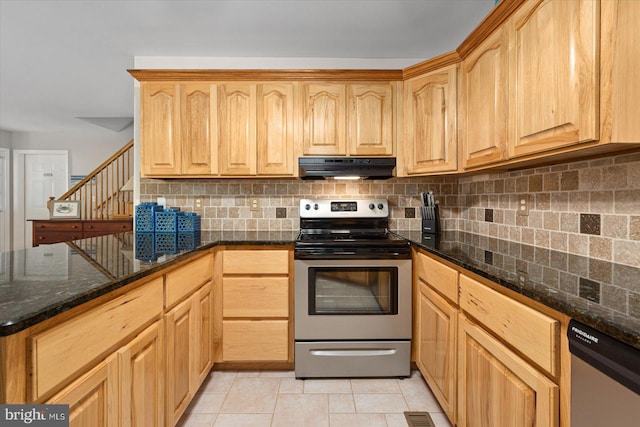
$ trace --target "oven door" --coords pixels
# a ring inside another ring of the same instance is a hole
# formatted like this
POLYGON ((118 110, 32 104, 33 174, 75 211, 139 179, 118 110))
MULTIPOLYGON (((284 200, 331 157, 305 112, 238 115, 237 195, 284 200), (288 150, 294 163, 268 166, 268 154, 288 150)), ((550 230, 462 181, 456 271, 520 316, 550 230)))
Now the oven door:
POLYGON ((316 260, 295 260, 295 340, 300 341, 327 340, 368 340, 411 339, 411 260, 386 259, 364 260, 316 260))

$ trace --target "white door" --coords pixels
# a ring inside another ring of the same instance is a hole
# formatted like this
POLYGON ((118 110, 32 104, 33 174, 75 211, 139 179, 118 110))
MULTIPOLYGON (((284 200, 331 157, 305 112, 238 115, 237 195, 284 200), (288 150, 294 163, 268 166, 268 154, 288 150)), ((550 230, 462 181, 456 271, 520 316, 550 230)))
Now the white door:
POLYGON ((0 284, 7 282, 9 278, 9 261, 10 239, 10 217, 9 194, 9 150, 5 148, 0 148, 0 284))
POLYGON ((68 170, 68 152, 59 150, 14 150, 14 229, 14 250, 32 246, 32 223, 27 220, 49 219, 49 212, 47 208, 49 197, 59 197, 67 191, 69 179, 68 170))
MULTIPOLYGON (((10 221, 9 190, 9 150, 5 148, 0 148, 0 253, 7 252, 10 250, 10 221)), ((0 259, 0 276, 2 276, 3 268, 4 263, 0 259)))

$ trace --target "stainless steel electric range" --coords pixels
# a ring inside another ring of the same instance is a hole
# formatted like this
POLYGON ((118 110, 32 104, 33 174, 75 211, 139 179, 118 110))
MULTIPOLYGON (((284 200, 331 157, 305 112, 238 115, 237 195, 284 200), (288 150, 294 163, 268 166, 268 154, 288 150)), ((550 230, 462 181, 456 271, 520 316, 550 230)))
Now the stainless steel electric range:
POLYGON ((410 351, 412 300, 411 283, 411 259, 409 242, 389 233, 389 205, 386 199, 350 199, 346 200, 303 199, 300 203, 301 230, 294 249, 295 279, 295 374, 297 378, 324 377, 400 377, 410 375, 410 351))

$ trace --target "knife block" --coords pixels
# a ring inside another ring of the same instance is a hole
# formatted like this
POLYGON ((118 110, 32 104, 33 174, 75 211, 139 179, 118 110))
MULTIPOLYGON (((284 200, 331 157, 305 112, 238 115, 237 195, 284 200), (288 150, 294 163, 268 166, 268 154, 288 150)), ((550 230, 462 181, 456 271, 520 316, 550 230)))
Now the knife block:
POLYGON ((440 228, 439 207, 437 204, 434 208, 434 219, 428 219, 422 218, 422 233, 431 234, 440 234, 440 228))

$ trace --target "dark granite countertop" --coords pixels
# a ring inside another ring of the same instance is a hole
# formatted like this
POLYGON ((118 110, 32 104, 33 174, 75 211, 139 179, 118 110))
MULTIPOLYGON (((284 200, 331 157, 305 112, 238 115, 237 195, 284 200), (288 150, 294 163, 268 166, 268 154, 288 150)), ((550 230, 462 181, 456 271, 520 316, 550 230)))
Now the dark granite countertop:
POLYGON ((200 251, 204 251, 217 245, 292 245, 297 236, 298 231, 231 231, 201 231, 201 243, 186 250, 163 253, 147 252, 139 248, 134 251, 136 236, 132 232, 96 237, 72 242, 60 243, 4 253, 0 253, 0 260, 6 273, 0 275, 0 336, 10 335, 65 311, 119 288, 178 262, 200 251))
MULTIPOLYGON (((79 241, 55 244, 0 254, 6 273, 0 276, 0 337, 12 334, 181 261, 195 253, 220 245, 293 245, 299 231, 203 231, 201 243, 186 250, 169 253, 144 253, 142 244, 133 250, 136 237, 133 232, 96 237, 79 241)), ((426 241, 420 231, 394 231, 413 244, 459 266, 539 302, 640 349, 640 303, 634 298, 640 291, 640 268, 602 261, 514 242, 458 231, 442 233, 437 240, 426 241)))
POLYGON ((640 268, 585 257, 500 239, 458 231, 444 232, 437 238, 425 239, 420 231, 394 231, 398 235, 409 240, 412 244, 470 271, 539 302, 588 325, 640 350, 640 302, 633 297, 640 293, 640 268))

